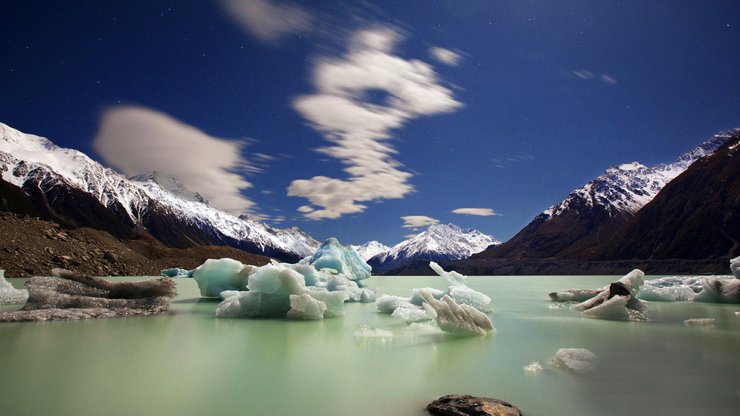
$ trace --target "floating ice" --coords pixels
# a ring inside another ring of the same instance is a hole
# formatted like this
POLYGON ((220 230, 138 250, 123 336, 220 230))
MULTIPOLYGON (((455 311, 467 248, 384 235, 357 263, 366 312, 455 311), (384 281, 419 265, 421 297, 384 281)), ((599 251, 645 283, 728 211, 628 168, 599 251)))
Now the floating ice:
POLYGON ((301 295, 290 295, 289 297, 291 309, 287 313, 287 318, 292 319, 315 320, 323 319, 327 307, 325 303, 314 298, 308 294, 303 294, 301 295))
POLYGON ((228 258, 221 259, 208 259, 200 266, 193 271, 193 278, 198 284, 202 296, 209 297, 218 297, 221 292, 229 290, 245 290, 249 276, 256 268, 255 266, 245 265, 236 260, 228 258))
POLYGON ((424 301, 423 306, 430 318, 436 320, 438 325, 443 331, 461 335, 482 335, 494 330, 493 324, 487 315, 472 306, 464 304, 460 305, 455 302, 450 296, 446 295, 439 300, 434 299, 431 292, 421 290, 420 293, 424 301))
POLYGON ((577 373, 584 373, 593 370, 593 362, 598 358, 594 353, 587 349, 581 348, 561 348, 556 353, 554 357, 549 362, 556 367, 568 369, 577 373))
POLYGON ((188 270, 180 268, 169 268, 161 270, 160 275, 163 277, 192 277, 194 270, 188 270))
POLYGON ((449 286, 453 286, 460 285, 465 286, 466 276, 463 275, 455 271, 446 272, 444 269, 435 262, 431 261, 429 264, 430 268, 436 273, 447 280, 449 286))
POLYGON ((532 361, 531 363, 526 366, 523 367, 524 371, 528 373, 535 373, 539 372, 543 370, 543 366, 537 361, 532 361))
POLYGON ((26 302, 29 295, 28 290, 22 289, 16 289, 5 279, 4 274, 5 270, 0 270, 0 305, 22 304, 26 302))
POLYGON ((570 302, 568 301, 582 302, 590 299, 594 297, 606 288, 592 290, 588 289, 568 289, 564 291, 557 292, 553 292, 549 293, 549 296, 552 301, 559 302, 570 302))
POLYGON ((726 303, 740 303, 740 279, 716 277, 709 277, 702 280, 703 287, 701 291, 694 297, 694 301, 699 302, 726 303))
POLYGON ((711 318, 693 318, 683 321, 684 325, 689 326, 710 326, 714 325, 715 321, 715 319, 711 318))
POLYGON ((326 269, 332 269, 338 274, 343 274, 348 280, 359 281, 371 277, 371 267, 366 263, 362 259, 354 248, 350 246, 342 246, 336 238, 328 238, 312 256, 302 260, 301 263, 313 265, 315 269, 319 270, 326 269))
POLYGON ((582 311, 581 315, 587 317, 605 319, 628 320, 647 320, 646 312, 647 308, 645 304, 635 297, 644 282, 644 273, 638 269, 635 269, 592 298, 574 306, 573 308, 582 311))
POLYGON ((410 302, 410 298, 406 298, 397 296, 389 295, 382 295, 376 299, 376 306, 379 312, 384 313, 390 314, 394 312, 397 308, 403 304, 412 305, 410 302))
POLYGON ((343 316, 344 314, 344 302, 348 300, 348 296, 346 292, 339 291, 335 292, 308 290, 306 293, 313 298, 324 303, 326 307, 323 317, 325 318, 343 316))
POLYGON ((735 277, 735 278, 740 279, 740 256, 739 256, 730 260, 730 267, 731 271, 735 277))
POLYGON ((488 306, 491 302, 491 298, 480 292, 474 290, 466 286, 452 286, 448 289, 447 293, 456 303, 461 304, 469 305, 485 313, 489 312, 488 306))
POLYGON ((412 291, 412 296, 409 300, 413 305, 422 306, 423 300, 419 292, 421 290, 425 290, 431 293, 434 298, 438 300, 447 292, 433 288, 413 288, 412 291))
POLYGON ((391 331, 375 328, 370 327, 366 325, 361 325, 356 329, 354 333, 354 337, 363 339, 370 338, 389 338, 393 337, 393 333, 391 331))
POLYGON ((640 299, 650 301, 693 301, 695 296, 703 287, 703 282, 704 277, 688 277, 670 276, 646 281, 637 296, 640 299))
POLYGON ((414 305, 406 304, 402 304, 395 309, 391 315, 392 317, 404 320, 406 323, 410 323, 427 321, 431 319, 428 315, 423 307, 414 305))
POLYGON ((239 318, 244 317, 248 318, 263 317, 285 317, 290 308, 290 300, 289 295, 242 291, 237 294, 227 297, 218 305, 215 314, 217 318, 239 318))

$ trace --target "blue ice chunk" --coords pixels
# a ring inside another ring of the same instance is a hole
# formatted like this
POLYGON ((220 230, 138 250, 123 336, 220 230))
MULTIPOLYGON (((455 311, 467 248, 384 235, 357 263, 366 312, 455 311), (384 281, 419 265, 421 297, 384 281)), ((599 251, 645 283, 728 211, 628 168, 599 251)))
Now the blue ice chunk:
POLYGON ((160 275, 163 277, 192 277, 194 270, 188 270, 180 268, 169 268, 161 270, 160 275))
POLYGON ((332 269, 338 274, 342 274, 350 280, 357 281, 369 278, 371 275, 371 267, 366 263, 362 259, 355 249, 349 245, 343 247, 336 238, 328 238, 321 246, 311 257, 305 259, 300 263, 307 263, 313 265, 315 269, 319 270, 326 269, 332 269))
POLYGON ((193 271, 193 278, 198 284, 202 296, 207 297, 219 297, 221 292, 229 290, 245 290, 249 276, 257 267, 242 264, 242 263, 236 260, 228 258, 220 259, 209 259, 193 271))

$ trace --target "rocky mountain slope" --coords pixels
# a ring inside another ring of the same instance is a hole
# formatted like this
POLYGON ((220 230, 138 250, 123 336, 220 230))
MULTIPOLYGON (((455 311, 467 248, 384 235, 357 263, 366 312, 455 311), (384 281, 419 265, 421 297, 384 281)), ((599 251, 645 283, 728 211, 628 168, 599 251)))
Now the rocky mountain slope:
POLYGON ((712 154, 738 131, 729 131, 716 134, 691 151, 680 156, 675 162, 648 167, 637 162, 628 163, 610 168, 602 175, 569 194, 563 201, 545 210, 510 240, 500 246, 492 247, 473 257, 500 258, 504 257, 521 258, 548 258, 555 257, 563 259, 589 258, 595 255, 597 247, 612 240, 616 230, 632 218, 670 182, 681 174, 698 159, 712 154))
POLYGON ((418 260, 427 262, 432 261, 458 260, 468 258, 473 254, 484 250, 489 246, 501 243, 493 237, 472 229, 463 229, 453 224, 438 224, 430 226, 424 231, 415 236, 396 245, 389 250, 372 257, 368 262, 373 268, 373 273, 381 273, 401 267, 406 264, 418 260))
POLYGON ((289 261, 295 261, 313 252, 319 245, 317 241, 296 228, 275 229, 253 219, 236 217, 209 206, 200 196, 178 184, 174 178, 153 174, 141 176, 131 180, 99 164, 81 152, 71 149, 60 148, 46 138, 22 133, 0 122, 0 172, 4 180, 18 187, 29 196, 42 216, 72 226, 84 226, 104 230, 119 238, 129 238, 144 230, 167 246, 178 248, 185 248, 203 245, 219 245, 228 246, 289 261))

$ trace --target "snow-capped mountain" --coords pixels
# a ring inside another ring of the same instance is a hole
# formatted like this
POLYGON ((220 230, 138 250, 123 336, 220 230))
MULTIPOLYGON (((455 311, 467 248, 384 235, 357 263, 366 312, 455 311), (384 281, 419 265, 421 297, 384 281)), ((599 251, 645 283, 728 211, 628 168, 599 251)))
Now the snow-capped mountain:
POLYGON ((606 172, 582 187, 572 192, 560 203, 550 207, 542 213, 540 220, 548 220, 561 215, 574 206, 591 208, 599 207, 605 210, 611 217, 623 213, 633 215, 654 198, 665 185, 683 172, 694 162, 700 158, 712 154, 732 135, 734 131, 727 131, 716 134, 691 151, 683 154, 674 162, 669 164, 660 164, 652 167, 648 167, 638 162, 627 163, 609 168, 606 172))
POLYGON ((367 262, 378 272, 394 269, 414 260, 439 261, 464 259, 484 250, 491 245, 502 244, 493 237, 472 229, 463 229, 453 224, 438 224, 430 226, 424 231, 415 236, 396 245, 389 250, 373 257, 367 262))
POLYGON ((136 182, 146 182, 150 181, 156 183, 169 192, 176 196, 186 200, 208 204, 208 200, 198 193, 189 189, 180 183, 174 176, 154 170, 152 171, 132 176, 129 179, 136 182))
POLYGON ((675 162, 648 167, 637 162, 628 163, 609 168, 605 173, 572 192, 561 202, 552 206, 537 216, 524 228, 506 243, 479 254, 473 257, 562 258, 584 258, 592 255, 594 248, 613 238, 616 230, 656 197, 665 186, 685 171, 698 159, 712 154, 740 129, 717 133, 694 149, 681 155, 675 162))
MULTIPOLYGON (((212 207, 196 198, 185 198, 167 189, 151 177, 141 177, 144 181, 131 180, 100 164, 78 150, 62 148, 45 138, 20 132, 0 122, 0 170, 3 179, 23 189, 27 194, 38 193, 48 203, 52 205, 57 198, 46 198, 48 194, 63 192, 67 195, 76 192, 89 195, 114 214, 119 221, 130 227, 144 227, 155 237, 166 244, 175 247, 184 247, 201 244, 228 245, 255 253, 294 259, 310 255, 319 246, 318 242, 296 228, 275 229, 255 220, 241 219, 212 207)), ((70 216, 61 211, 60 216, 70 216)))
POLYGON ((377 255, 383 253, 390 251, 391 248, 377 241, 373 240, 359 246, 355 245, 352 246, 358 253, 363 260, 367 262, 368 260, 377 255))

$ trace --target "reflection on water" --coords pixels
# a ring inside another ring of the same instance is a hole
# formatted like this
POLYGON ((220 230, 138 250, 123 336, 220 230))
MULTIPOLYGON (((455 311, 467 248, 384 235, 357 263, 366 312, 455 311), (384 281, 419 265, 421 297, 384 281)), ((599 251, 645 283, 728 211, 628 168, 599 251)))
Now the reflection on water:
MULTIPOLYGON (((468 284, 493 298, 491 318, 498 331, 483 337, 456 337, 426 326, 412 325, 376 312, 373 304, 347 304, 345 318, 303 322, 280 320, 226 320, 213 317, 217 300, 200 299, 194 280, 178 280, 179 297, 172 304, 172 314, 158 317, 70 322, 1 324, 0 329, 0 415, 256 414, 351 415, 424 415, 423 406, 439 395, 454 393, 485 395, 508 400, 523 408, 526 415, 682 415, 695 414, 734 415, 740 387, 740 359, 736 358, 740 339, 740 318, 734 314, 740 307, 727 305, 649 303, 651 322, 617 322, 585 319, 567 308, 552 309, 546 293, 573 287, 600 287, 613 277, 471 277, 468 284), (548 367, 546 363, 559 347, 588 348, 599 356, 594 372, 582 376, 548 367), (393 338, 357 340, 353 335, 360 324, 393 332, 393 338), (683 326, 684 319, 713 317, 717 323, 711 328, 683 326), (543 363, 545 370, 531 375, 522 368, 534 360, 543 363)), ((368 284, 383 293, 407 296, 412 287, 445 287, 438 277, 373 277, 368 284)))

